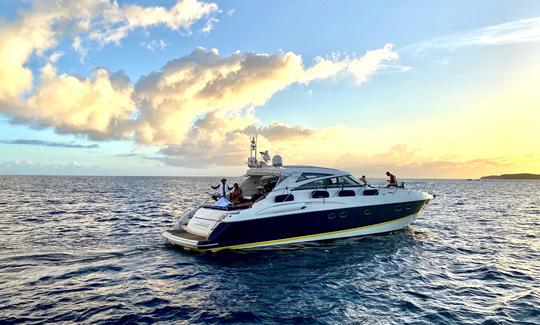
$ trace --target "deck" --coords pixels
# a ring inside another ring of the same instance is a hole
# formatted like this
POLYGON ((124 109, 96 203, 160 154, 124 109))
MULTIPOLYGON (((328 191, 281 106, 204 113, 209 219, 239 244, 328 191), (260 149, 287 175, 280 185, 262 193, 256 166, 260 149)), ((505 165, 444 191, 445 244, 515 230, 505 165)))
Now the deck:
POLYGON ((166 230, 166 232, 167 232, 177 237, 178 237, 190 240, 199 241, 206 241, 207 239, 207 237, 202 236, 194 234, 188 232, 183 229, 179 229, 181 230, 166 230))

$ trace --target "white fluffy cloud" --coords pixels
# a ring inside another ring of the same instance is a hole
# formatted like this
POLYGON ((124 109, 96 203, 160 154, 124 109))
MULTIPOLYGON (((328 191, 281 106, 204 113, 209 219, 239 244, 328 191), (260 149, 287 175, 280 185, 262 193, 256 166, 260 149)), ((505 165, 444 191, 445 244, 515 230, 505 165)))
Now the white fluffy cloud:
POLYGON ((383 48, 368 52, 363 56, 357 58, 331 59, 318 58, 313 66, 305 68, 300 55, 290 52, 274 54, 236 53, 226 57, 221 57, 216 49, 208 50, 199 48, 183 58, 171 61, 164 66, 160 72, 155 72, 141 78, 136 84, 136 98, 140 112, 135 131, 137 141, 148 144, 181 144, 192 127, 193 120, 198 116, 218 109, 227 112, 238 112, 246 108, 263 105, 277 92, 295 83, 306 84, 314 80, 329 78, 342 73, 352 74, 358 83, 362 83, 385 62, 397 59, 397 55, 389 44, 383 48))
POLYGON ((212 24, 215 20, 209 16, 219 11, 218 5, 211 3, 207 3, 196 0, 178 0, 175 5, 168 9, 160 6, 150 7, 143 7, 136 5, 130 5, 120 6, 115 2, 110 3, 106 0, 101 9, 102 17, 94 18, 88 20, 85 26, 90 26, 93 28, 88 28, 89 34, 89 38, 104 44, 113 42, 117 43, 129 34, 131 30, 142 27, 143 28, 159 25, 163 25, 173 30, 182 30, 189 32, 192 25, 201 19, 208 18, 212 24))
POLYGON ((0 109, 12 116, 19 122, 54 128, 59 133, 85 134, 94 139, 133 139, 137 142, 150 145, 168 146, 161 151, 170 156, 180 157, 187 164, 190 156, 193 164, 204 159, 210 163, 227 161, 227 157, 213 156, 212 152, 224 146, 228 148, 228 157, 238 163, 238 153, 245 150, 245 142, 248 134, 258 132, 266 140, 283 140, 295 137, 311 135, 312 131, 300 127, 290 126, 277 122, 261 127, 254 114, 253 108, 264 104, 277 92, 295 83, 306 84, 314 80, 332 77, 344 73, 352 75, 359 84, 386 62, 398 58, 391 48, 390 44, 379 50, 369 51, 359 58, 329 59, 317 59, 313 66, 305 68, 301 56, 290 52, 273 54, 237 53, 222 58, 216 50, 197 49, 187 56, 168 62, 161 70, 142 77, 134 86, 127 77, 120 73, 114 74, 103 68, 95 70, 90 79, 57 73, 52 62, 44 66, 34 90, 21 100, 14 100, 14 105, 1 105, 0 109))
POLYGON ((393 44, 386 44, 383 48, 374 50, 367 51, 362 57, 356 58, 351 58, 347 56, 341 60, 339 56, 335 56, 331 59, 327 59, 320 57, 315 58, 316 64, 304 72, 303 77, 300 81, 306 83, 318 79, 325 79, 333 76, 343 71, 347 72, 353 75, 358 83, 360 84, 366 81, 369 76, 381 68, 385 62, 397 60, 400 56, 395 52, 393 50, 393 44))
POLYGON ((252 109, 245 112, 225 112, 218 110, 209 113, 196 121, 181 144, 166 146, 159 151, 167 157, 157 159, 169 165, 198 168, 221 165, 239 165, 246 157, 247 145, 251 135, 257 134, 259 142, 261 148, 270 149, 276 149, 276 146, 270 146, 274 142, 289 143, 300 140, 305 141, 314 135, 316 131, 298 126, 291 126, 275 121, 265 126, 257 127, 258 121, 252 109))
POLYGON ((135 106, 132 98, 133 88, 127 77, 121 73, 112 74, 104 68, 94 70, 93 75, 89 78, 79 78, 75 76, 65 74, 57 75, 55 68, 51 64, 47 64, 43 69, 36 89, 26 101, 26 108, 19 112, 19 118, 24 119, 34 124, 46 126, 54 126, 59 133, 85 134, 94 139, 127 138, 130 133, 129 122, 132 115, 135 111, 135 106))
POLYGON ((189 131, 184 141, 177 145, 171 145, 164 147, 159 151, 168 157, 157 158, 167 165, 180 166, 184 166, 196 168, 203 168, 212 165, 237 165, 243 161, 246 155, 246 144, 249 140, 248 134, 243 131, 253 125, 257 120, 252 112, 245 114, 217 111, 209 113, 205 116, 195 122, 193 127, 189 131))
POLYGON ((218 6, 213 3, 206 3, 195 0, 186 0, 182 1, 178 1, 172 8, 168 9, 161 7, 142 7, 135 5, 127 5, 123 10, 128 24, 131 28, 142 27, 146 27, 159 24, 163 24, 172 29, 177 30, 181 28, 188 29, 194 23, 204 17, 218 10, 218 6))
POLYGON ((0 21, 0 100, 15 99, 31 89, 34 79, 32 72, 26 65, 32 55, 41 55, 58 44, 58 40, 63 37, 73 37, 72 46, 74 50, 84 57, 88 51, 85 47, 85 42, 96 41, 102 45, 113 42, 119 43, 132 29, 139 27, 146 27, 161 24, 175 30, 181 29, 188 30, 195 22, 209 17, 218 10, 217 4, 201 2, 196 0, 180 0, 170 9, 159 7, 121 6, 115 1, 107 0, 79 0, 75 1, 61 0, 33 0, 30 8, 21 10, 18 19, 11 21, 0 21))
POLYGON ((121 41, 132 29, 163 25, 174 30, 189 30, 194 23, 203 19, 212 24, 217 21, 211 15, 219 10, 216 4, 192 0, 179 0, 172 8, 122 5, 110 0, 90 1, 35 0, 30 9, 21 12, 17 20, 0 23, 0 112, 12 117, 14 122, 54 128, 59 133, 81 134, 95 140, 130 139, 142 144, 163 146, 162 153, 188 164, 196 164, 203 159, 212 162, 237 161, 239 154, 244 152, 247 135, 253 132, 260 133, 263 142, 269 140, 285 140, 312 135, 313 131, 277 122, 262 127, 254 114, 255 108, 264 104, 276 93, 293 84, 307 84, 313 81, 347 74, 360 84, 387 63, 399 57, 390 44, 357 57, 335 55, 330 58, 317 57, 312 65, 305 65, 300 55, 290 52, 279 52, 275 54, 243 53, 238 52, 222 57, 216 49, 197 48, 190 54, 169 62, 160 70, 141 77, 135 84, 122 73, 113 73, 104 68, 95 69, 88 78, 57 72, 55 65, 62 52, 53 52, 60 38, 70 38, 72 47, 83 58, 88 52, 88 41, 103 44, 121 41), (48 58, 40 69, 31 70, 27 65, 33 55, 48 58), (214 155, 214 151, 225 146, 228 154, 214 155))
POLYGON ((33 77, 32 71, 25 64, 33 53, 39 54, 56 44, 56 40, 55 33, 51 26, 54 16, 37 11, 25 14, 18 20, 11 23, 0 21, 0 99, 15 98, 32 87, 33 77))

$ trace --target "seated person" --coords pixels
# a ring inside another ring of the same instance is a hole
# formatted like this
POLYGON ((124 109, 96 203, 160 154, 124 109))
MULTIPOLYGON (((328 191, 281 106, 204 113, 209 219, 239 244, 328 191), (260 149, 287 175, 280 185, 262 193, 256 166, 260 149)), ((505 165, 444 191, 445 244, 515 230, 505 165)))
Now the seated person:
POLYGON ((239 186, 238 183, 234 183, 233 187, 229 195, 230 201, 235 205, 243 202, 243 194, 242 190, 239 186))
POLYGON ((387 187, 396 187, 398 186, 396 178, 396 176, 387 171, 386 174, 389 178, 387 187))
POLYGON ((369 184, 368 183, 367 179, 365 175, 364 175, 360 178, 360 182, 361 181, 363 186, 366 187, 368 187, 372 188, 374 187, 369 184))

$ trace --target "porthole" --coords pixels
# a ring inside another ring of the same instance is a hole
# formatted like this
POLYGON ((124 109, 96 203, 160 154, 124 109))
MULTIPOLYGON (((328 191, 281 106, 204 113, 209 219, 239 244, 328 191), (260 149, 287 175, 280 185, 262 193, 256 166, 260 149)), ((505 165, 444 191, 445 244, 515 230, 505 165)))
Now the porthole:
POLYGON ((330 219, 330 220, 335 218, 336 216, 336 214, 335 213, 331 213, 328 215, 328 219, 330 219))
POLYGON ((362 212, 365 213, 363 214, 367 216, 372 214, 372 211, 370 209, 366 209, 362 212))
POLYGON ((347 213, 344 211, 343 211, 339 213, 339 217, 343 219, 347 217, 347 213))
POLYGON ((406 210, 411 210, 412 209, 412 205, 411 204, 407 204, 409 205, 406 205, 406 210))
POLYGON ((395 207, 395 211, 398 212, 402 211, 403 209, 403 207, 399 205, 395 207))

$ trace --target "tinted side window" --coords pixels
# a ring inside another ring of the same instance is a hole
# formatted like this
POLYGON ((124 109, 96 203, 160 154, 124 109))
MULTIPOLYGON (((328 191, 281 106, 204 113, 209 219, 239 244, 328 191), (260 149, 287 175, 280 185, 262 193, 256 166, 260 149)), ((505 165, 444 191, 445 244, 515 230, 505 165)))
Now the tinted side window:
POLYGON ((326 179, 326 185, 329 187, 334 187, 338 186, 338 177, 334 177, 326 179))
POLYGON ((297 188, 300 189, 311 189, 322 188, 326 185, 325 182, 327 180, 323 179, 321 180, 317 180, 303 185, 297 188))
POLYGON ((313 179, 321 177, 329 176, 329 174, 317 173, 303 173, 297 180, 296 182, 300 182, 306 180, 313 179))
POLYGON ((298 189, 307 189, 328 188, 334 188, 341 187, 354 186, 359 185, 355 181, 347 176, 341 176, 339 177, 334 177, 316 180, 298 187, 298 189))
POLYGON ((348 176, 341 176, 343 177, 339 177, 338 180, 339 185, 346 186, 358 185, 358 183, 353 180, 353 179, 348 176))

